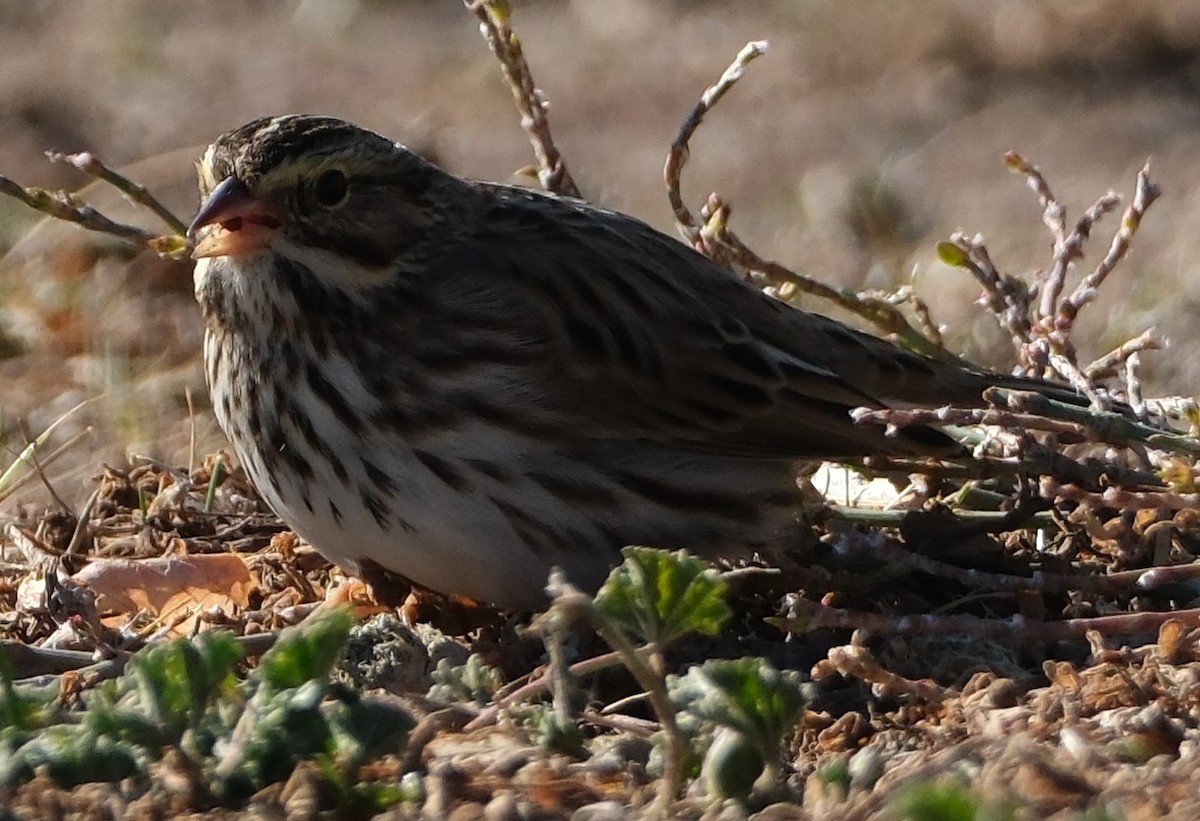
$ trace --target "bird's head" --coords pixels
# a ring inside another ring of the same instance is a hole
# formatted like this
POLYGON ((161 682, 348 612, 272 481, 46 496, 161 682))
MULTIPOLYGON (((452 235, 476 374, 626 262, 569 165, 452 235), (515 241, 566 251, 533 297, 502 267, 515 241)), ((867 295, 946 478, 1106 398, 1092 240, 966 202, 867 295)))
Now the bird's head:
POLYGON ((262 252, 284 256, 320 275, 336 276, 335 272, 354 274, 391 269, 443 219, 444 188, 463 184, 390 139, 336 118, 302 115, 259 119, 218 137, 197 164, 202 206, 189 229, 196 259, 229 257, 235 261, 262 252))

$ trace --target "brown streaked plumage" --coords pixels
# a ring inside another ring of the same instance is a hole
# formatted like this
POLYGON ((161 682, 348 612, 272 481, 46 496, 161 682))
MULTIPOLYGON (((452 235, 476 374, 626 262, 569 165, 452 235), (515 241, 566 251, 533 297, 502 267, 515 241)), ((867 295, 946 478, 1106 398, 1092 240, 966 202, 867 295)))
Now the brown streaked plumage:
POLYGON ((953 452, 958 446, 939 430, 912 427, 895 435, 851 423, 851 408, 980 403, 982 390, 994 383, 1071 393, 1040 383, 939 364, 829 319, 774 301, 685 246, 626 215, 514 187, 457 179, 382 136, 332 118, 289 116, 255 121, 218 138, 199 164, 203 204, 193 226, 197 242, 196 294, 206 320, 206 372, 217 416, 250 476, 277 514, 328 557, 352 569, 366 559, 428 587, 512 607, 536 607, 552 565, 583 586, 597 585, 627 543, 709 552, 763 548, 781 537, 791 523, 797 460, 953 452))

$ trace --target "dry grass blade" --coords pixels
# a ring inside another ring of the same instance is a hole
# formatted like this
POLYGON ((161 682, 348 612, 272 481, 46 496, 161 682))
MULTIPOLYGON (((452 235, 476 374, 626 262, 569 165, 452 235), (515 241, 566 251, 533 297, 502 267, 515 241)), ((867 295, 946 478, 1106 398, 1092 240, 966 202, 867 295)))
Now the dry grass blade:
POLYGON ((9 467, 0 474, 0 502, 14 490, 21 478, 22 471, 34 468, 37 451, 43 448, 57 429, 92 400, 89 399, 79 403, 52 422, 45 430, 26 446, 9 467))
POLYGON ((44 457, 39 459, 35 457, 31 465, 32 471, 15 479, 11 484, 0 490, 0 502, 4 501, 10 495, 38 478, 43 478, 45 469, 49 468, 60 458, 86 439, 91 436, 93 429, 89 426, 72 437, 44 457))

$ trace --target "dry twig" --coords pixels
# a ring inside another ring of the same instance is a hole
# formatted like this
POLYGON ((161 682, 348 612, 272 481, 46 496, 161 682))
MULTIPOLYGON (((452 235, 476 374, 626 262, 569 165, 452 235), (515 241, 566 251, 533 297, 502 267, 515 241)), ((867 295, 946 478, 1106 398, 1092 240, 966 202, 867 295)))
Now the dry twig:
POLYGON ((938 246, 939 257, 948 264, 968 270, 984 288, 981 301, 1009 334, 1025 371, 1042 377, 1050 369, 1090 399, 1094 407, 1106 408, 1106 397, 1096 390, 1095 380, 1114 374, 1132 353, 1157 347, 1149 332, 1127 342, 1084 368, 1078 366, 1076 349, 1070 337, 1079 308, 1096 298, 1099 287, 1124 256, 1144 213, 1161 192, 1149 179, 1147 166, 1139 172, 1133 204, 1127 209, 1108 253, 1092 273, 1083 279, 1069 297, 1060 300, 1071 265, 1083 256, 1083 247, 1099 220, 1118 206, 1121 198, 1110 190, 1086 210, 1068 233, 1065 208, 1054 195, 1041 171, 1019 154, 1008 151, 1003 160, 1010 169, 1025 176, 1028 186, 1036 193, 1043 208, 1043 220, 1054 238, 1054 252, 1049 270, 1034 287, 1015 277, 1001 274, 991 260, 981 237, 957 233, 938 246))
POLYGON ((6 177, 0 176, 0 193, 17 199, 34 209, 60 220, 75 223, 86 229, 104 233, 149 247, 152 242, 158 240, 159 236, 140 228, 115 222, 106 217, 74 194, 64 191, 53 192, 45 189, 21 186, 6 177))
POLYGON ((1138 444, 1157 449, 1200 458, 1200 440, 1146 425, 1116 413, 1097 412, 1055 401, 1035 392, 992 388, 985 392, 985 398, 994 404, 1015 411, 1080 423, 1088 429, 1088 437, 1094 440, 1125 445, 1138 444))
MULTIPOLYGON (((741 78, 748 64, 767 50, 766 41, 752 41, 745 46, 715 84, 707 88, 683 122, 671 147, 664 165, 664 178, 668 198, 681 234, 693 247, 726 267, 741 267, 761 274, 774 284, 827 300, 869 321, 904 347, 937 359, 963 363, 940 345, 940 334, 929 338, 913 327, 895 305, 905 300, 833 288, 817 280, 797 273, 779 263, 767 260, 745 245, 728 226, 730 207, 716 194, 710 194, 698 219, 684 203, 681 192, 681 173, 689 155, 689 141, 710 110, 741 78)), ((926 310, 920 321, 928 327, 934 327, 926 310)))
POLYGON ((792 634, 802 634, 818 629, 863 630, 879 636, 964 634, 980 639, 993 639, 1030 642, 1050 642, 1083 639, 1088 631, 1096 630, 1107 636, 1157 632, 1165 622, 1176 619, 1191 627, 1200 626, 1200 609, 1179 610, 1167 612, 1140 612, 1054 621, 1041 621, 1014 616, 1007 619, 983 618, 966 615, 886 615, 839 609, 798 597, 789 598, 788 616, 767 618, 766 622, 792 634))
POLYGON ((133 202, 138 205, 146 208, 160 218, 176 235, 186 236, 189 227, 152 195, 146 187, 111 169, 97 157, 89 152, 66 154, 54 151, 46 151, 46 156, 52 162, 64 162, 115 187, 133 202))
MULTIPOLYGON (((1028 576, 997 573, 962 567, 911 551, 900 542, 881 534, 847 528, 836 533, 834 546, 843 561, 851 566, 857 560, 885 565, 890 573, 916 572, 957 583, 967 590, 1016 593, 1026 591, 1052 595, 1073 592, 1092 594, 1129 594, 1136 591, 1146 591, 1171 583, 1181 583, 1200 578, 1200 564, 1196 564, 1121 571, 1098 575, 1067 574, 1035 570, 1028 576)), ((965 518, 962 512, 955 512, 956 518, 965 518)))
POLYGON ((953 690, 941 687, 931 679, 915 680, 906 678, 887 670, 877 661, 866 647, 856 644, 830 648, 825 660, 814 666, 812 673, 813 680, 819 682, 837 675, 859 679, 870 683, 877 698, 908 697, 936 705, 954 694, 953 690))
POLYGON ((580 198, 581 194, 552 138, 546 113, 547 103, 541 91, 536 85, 525 57, 520 41, 509 26, 510 10, 507 3, 496 0, 464 0, 466 6, 480 22, 480 30, 501 66, 521 116, 521 123, 528 135, 538 163, 537 177, 542 188, 558 195, 580 198))
MULTIPOLYGON (((186 236, 186 230, 169 235, 159 235, 138 227, 115 221, 105 216, 74 193, 22 186, 6 177, 0 175, 0 193, 15 198, 32 208, 55 218, 144 247, 160 255, 180 259, 190 254, 191 246, 186 236)), ((114 172, 91 154, 63 155, 49 151, 48 156, 53 161, 64 160, 112 184, 139 204, 150 209, 173 228, 184 227, 181 221, 167 210, 141 186, 114 172)))
POLYGON ((1029 288, 1022 280, 1006 275, 1001 275, 991 259, 981 236, 969 237, 961 232, 955 232, 948 241, 938 243, 937 250, 940 259, 946 264, 964 269, 971 273, 984 289, 980 301, 996 318, 1003 328, 1008 331, 1016 349, 1024 353, 1031 339, 1032 327, 1029 317, 1029 308, 1033 296, 1029 288))
POLYGON ((1083 245, 1089 236, 1093 225, 1101 217, 1115 208, 1120 202, 1119 196, 1111 191, 1099 199, 1080 219, 1069 235, 1066 230, 1066 209, 1053 194, 1040 170, 1016 152, 1010 151, 1003 156, 1004 163, 1015 172, 1025 175, 1028 185, 1038 196, 1043 208, 1043 221, 1050 230, 1054 239, 1053 263, 1050 272, 1041 283, 1041 299, 1038 309, 1039 318, 1050 318, 1054 316, 1070 264, 1081 257, 1083 245))
POLYGON ((1086 304, 1096 299, 1099 288, 1107 277, 1128 252, 1133 236, 1139 227, 1146 210, 1160 197, 1161 189, 1149 179, 1149 165, 1147 164, 1138 172, 1133 201, 1122 216, 1121 225, 1114 237, 1106 255, 1092 272, 1083 278, 1072 294, 1060 304, 1055 326, 1062 334, 1068 334, 1079 311, 1086 304))
POLYGON ((1149 328, 1139 335, 1124 342, 1116 348, 1098 358, 1083 368, 1084 375, 1093 382, 1115 376, 1120 372, 1123 363, 1127 361, 1130 357, 1142 351, 1157 350, 1162 349, 1162 343, 1154 334, 1154 328, 1149 328))

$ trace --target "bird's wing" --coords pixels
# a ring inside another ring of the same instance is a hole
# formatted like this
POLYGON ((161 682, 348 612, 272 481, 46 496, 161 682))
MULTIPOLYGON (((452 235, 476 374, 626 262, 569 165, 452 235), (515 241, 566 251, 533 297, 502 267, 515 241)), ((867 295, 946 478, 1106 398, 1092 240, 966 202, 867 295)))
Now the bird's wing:
MULTIPOLYGON (((490 402, 520 404, 530 413, 578 421, 578 434, 600 439, 644 439, 681 449, 738 456, 776 458, 950 451, 954 445, 933 429, 906 429, 897 437, 885 437, 881 428, 855 426, 848 415, 853 407, 909 404, 933 390, 945 367, 831 320, 786 306, 732 276, 686 246, 631 218, 579 203, 496 187, 496 201, 467 237, 425 272, 442 307, 436 313, 460 317, 445 327, 477 327, 511 355, 481 355, 490 374, 502 374, 490 391, 490 402)), ((427 343, 448 352, 458 344, 431 325, 427 343)))

